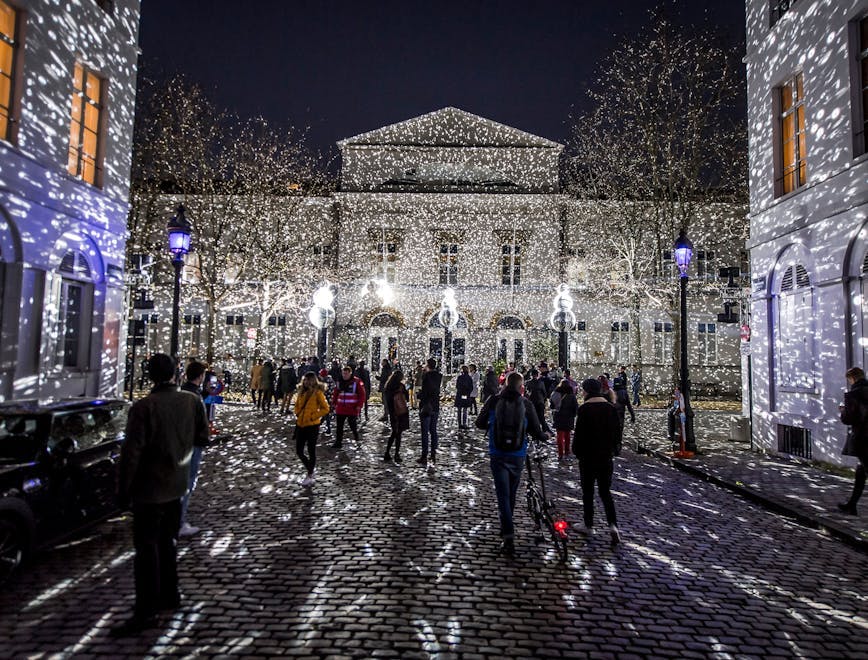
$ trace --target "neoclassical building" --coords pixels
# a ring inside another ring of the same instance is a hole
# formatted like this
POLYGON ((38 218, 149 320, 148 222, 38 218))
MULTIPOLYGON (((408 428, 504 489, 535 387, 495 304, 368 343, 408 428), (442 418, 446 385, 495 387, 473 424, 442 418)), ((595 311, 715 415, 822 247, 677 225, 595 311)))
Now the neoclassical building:
POLYGON ((747 59, 750 145, 750 253, 752 266, 751 325, 753 440, 768 451, 836 463, 848 460, 840 456, 846 430, 839 420, 838 409, 846 384, 843 373, 851 365, 866 365, 866 275, 868 271, 868 150, 866 146, 866 82, 868 78, 868 2, 864 0, 801 0, 797 2, 747 1, 747 59))
MULTIPOLYGON (((327 197, 307 198, 296 213, 298 247, 281 257, 298 264, 299 271, 327 265, 334 290, 335 324, 329 328, 329 353, 345 358, 351 352, 377 366, 383 358, 399 358, 405 365, 432 355, 445 359, 453 371, 465 361, 487 365, 499 360, 521 363, 557 358, 556 335, 548 324, 559 283, 572 286, 577 325, 570 333, 570 359, 577 375, 597 373, 641 361, 650 390, 666 391, 672 384, 677 322, 669 308, 644 299, 637 309, 620 308, 586 287, 582 272, 608 267, 593 235, 606 230, 606 217, 562 192, 559 171, 563 145, 455 108, 446 108, 340 141, 342 164, 338 191, 327 197), (449 289, 453 296, 459 323, 449 337, 437 317, 449 289)), ((697 249, 689 304, 691 372, 698 392, 738 394, 741 381, 737 305, 724 320, 718 267, 744 267, 743 243, 719 236, 723 217, 743 223, 744 209, 734 207, 708 208, 692 230, 697 249)), ((248 287, 216 314, 219 340, 216 357, 236 372, 246 374, 255 353, 266 358, 316 354, 316 332, 308 320, 309 296, 298 306, 261 314, 248 287)), ((204 322, 209 312, 202 301, 186 300, 182 312, 182 353, 203 355, 204 322)), ((157 296, 157 308, 145 315, 162 321, 150 336, 148 351, 167 345, 168 298, 157 296)), ((659 254, 662 269, 649 285, 666 294, 678 291, 671 253, 659 254)), ((178 200, 165 200, 167 213, 178 200)))
POLYGON ((0 0, 0 275, 0 400, 15 398, 115 395, 119 388, 118 354, 123 348, 125 308, 124 255, 138 50, 139 0, 85 1, 59 3, 47 0, 0 0))

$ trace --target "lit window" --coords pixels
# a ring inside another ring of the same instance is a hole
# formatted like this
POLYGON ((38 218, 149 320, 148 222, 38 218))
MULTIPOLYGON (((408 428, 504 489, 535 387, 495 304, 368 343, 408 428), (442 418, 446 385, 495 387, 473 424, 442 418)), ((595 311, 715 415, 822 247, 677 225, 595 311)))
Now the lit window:
POLYGON ((444 285, 453 286, 457 285, 458 267, 458 245, 453 243, 440 245, 439 264, 439 284, 444 285))
POLYGON ((104 81, 94 73, 82 65, 77 63, 74 70, 74 86, 72 100, 68 170, 70 174, 94 185, 100 185, 101 171, 100 134, 103 108, 101 103, 104 81))
POLYGON ((673 324, 670 322, 655 322, 654 326, 653 345, 655 361, 658 364, 670 364, 673 360, 673 324))
POLYGON ((610 352, 612 362, 619 364, 630 362, 629 322, 613 322, 611 328, 610 352))
POLYGON ((16 119, 13 114, 13 101, 17 86, 15 76, 19 47, 17 39, 18 31, 18 12, 7 3, 0 0, 0 139, 12 141, 14 135, 13 130, 16 119))
POLYGON ((700 362, 706 365, 717 364, 717 336, 715 323, 698 323, 699 352, 700 362))
POLYGON ((776 195, 789 193, 806 184, 806 155, 803 77, 800 72, 782 85, 778 90, 778 96, 780 111, 778 119, 780 132, 780 159, 776 184, 776 195))
POLYGON ((517 286, 521 284, 521 246, 514 242, 502 245, 502 285, 517 286))
POLYGON ((850 33, 854 36, 856 67, 854 72, 853 85, 854 123, 854 156, 860 156, 868 151, 868 145, 866 145, 866 128, 868 128, 868 15, 854 24, 854 30, 850 33))

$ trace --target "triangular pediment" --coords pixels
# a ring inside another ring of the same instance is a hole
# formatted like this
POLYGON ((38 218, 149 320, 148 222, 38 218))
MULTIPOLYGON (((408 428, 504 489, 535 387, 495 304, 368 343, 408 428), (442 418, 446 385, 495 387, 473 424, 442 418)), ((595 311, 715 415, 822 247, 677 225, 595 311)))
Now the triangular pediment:
POLYGON ((514 147, 563 148, 560 144, 453 107, 448 107, 339 141, 338 146, 357 145, 457 147, 514 147))

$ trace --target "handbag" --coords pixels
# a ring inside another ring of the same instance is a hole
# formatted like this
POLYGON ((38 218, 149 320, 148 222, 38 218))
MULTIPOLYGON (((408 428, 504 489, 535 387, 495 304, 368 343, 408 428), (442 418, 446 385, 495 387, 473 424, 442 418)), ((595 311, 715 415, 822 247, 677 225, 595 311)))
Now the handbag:
POLYGON ((848 427, 845 443, 840 453, 845 456, 857 456, 854 445, 852 427, 848 427))

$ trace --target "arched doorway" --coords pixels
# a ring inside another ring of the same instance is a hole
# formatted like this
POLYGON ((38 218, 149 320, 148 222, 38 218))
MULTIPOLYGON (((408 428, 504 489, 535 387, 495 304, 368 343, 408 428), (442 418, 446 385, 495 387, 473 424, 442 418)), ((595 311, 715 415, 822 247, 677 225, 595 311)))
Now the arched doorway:
POLYGON ((376 315, 371 320, 369 330, 369 341, 372 371, 377 371, 383 359, 393 360, 400 359, 398 339, 399 335, 400 321, 392 314, 384 312, 376 315))
POLYGON ((468 349, 468 325, 466 317, 459 313, 458 321, 451 334, 451 360, 449 365, 443 365, 444 342, 446 338, 446 330, 440 322, 438 314, 433 314, 428 321, 428 353, 440 363, 445 373, 456 373, 465 362, 468 349))
POLYGON ((514 362, 518 368, 525 357, 525 347, 526 335, 524 322, 516 316, 508 315, 499 319, 496 326, 496 339, 495 354, 498 361, 514 362))

